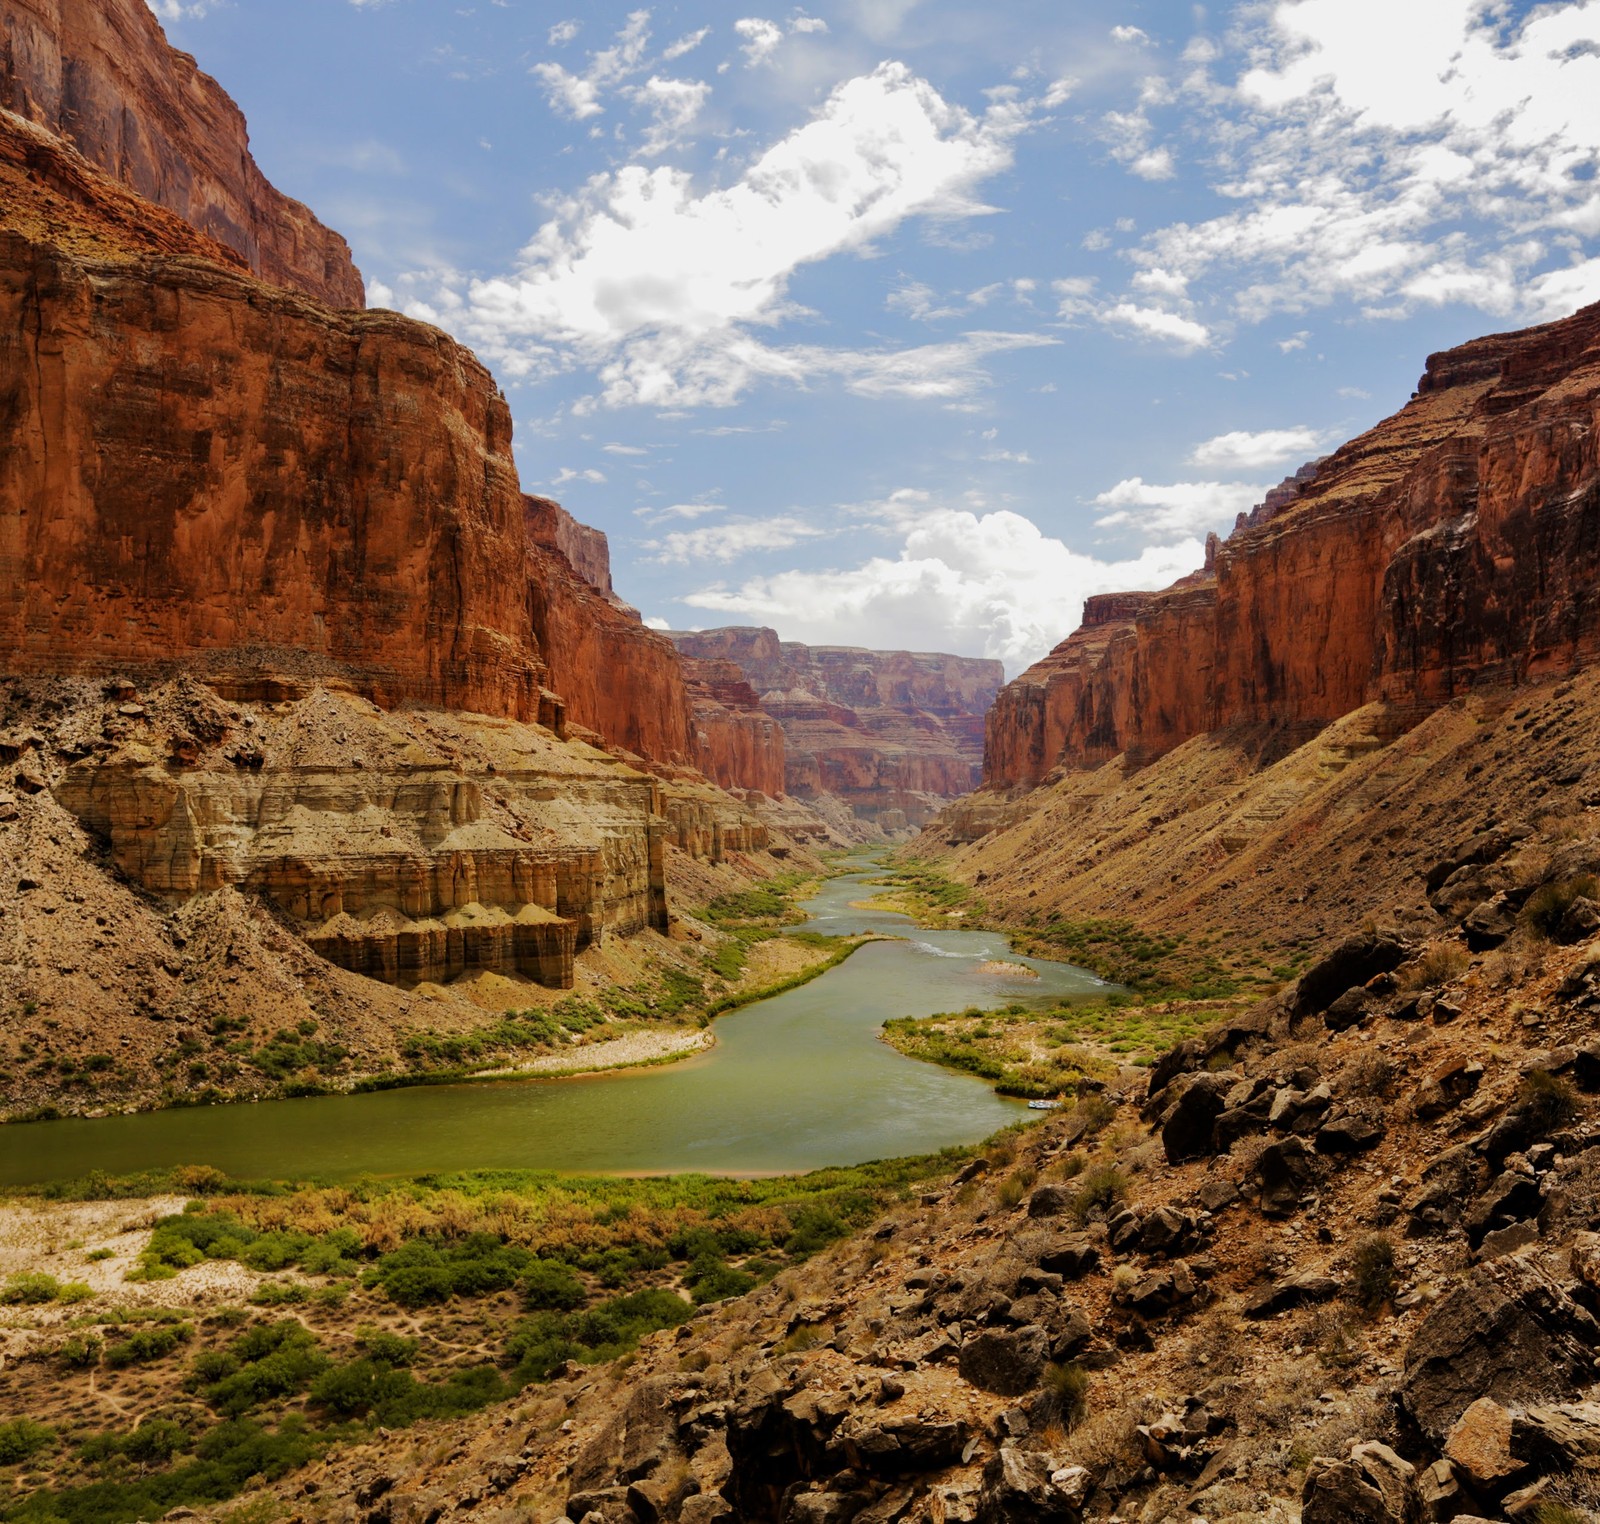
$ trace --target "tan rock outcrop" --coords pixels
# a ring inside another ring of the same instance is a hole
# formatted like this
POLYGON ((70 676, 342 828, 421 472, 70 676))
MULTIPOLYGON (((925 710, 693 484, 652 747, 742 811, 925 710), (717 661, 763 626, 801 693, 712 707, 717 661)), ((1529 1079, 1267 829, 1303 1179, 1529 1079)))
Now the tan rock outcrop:
POLYGON ((239 254, 262 280, 302 292, 333 308, 363 307, 364 287, 344 239, 321 224, 307 208, 273 188, 250 155, 246 123, 236 103, 189 56, 170 47, 145 0, 0 0, 0 106, 44 127, 73 145, 88 161, 147 200, 169 209, 197 229, 239 254))

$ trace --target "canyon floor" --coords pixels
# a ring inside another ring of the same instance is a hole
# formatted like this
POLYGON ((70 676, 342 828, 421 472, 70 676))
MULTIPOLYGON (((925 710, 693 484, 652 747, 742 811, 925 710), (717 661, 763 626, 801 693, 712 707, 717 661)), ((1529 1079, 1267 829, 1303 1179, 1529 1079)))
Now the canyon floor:
POLYGON ((1006 800, 967 803, 1029 841, 920 842, 889 893, 930 920, 1014 926, 1022 949, 1065 952, 1124 985, 1106 1001, 1051 1010, 954 1013, 890 1032, 905 1052, 1066 1092, 1070 1103, 971 1152, 762 1182, 459 1180, 259 1191, 202 1175, 113 1202, 13 1201, 6 1275, 51 1274, 56 1290, 10 1293, 6 1404, 51 1432, 18 1432, 8 1516, 88 1518, 61 1488, 150 1486, 185 1471, 182 1506, 237 1520, 1035 1520, 1528 1520, 1550 1524, 1591 1517, 1600 1444, 1600 1219, 1595 1210, 1600 982, 1600 801, 1587 796, 1600 682, 1585 675, 1463 701, 1397 737, 1360 714, 1291 749, 1261 736, 1200 741, 1141 771, 1061 779, 1037 821, 1006 824, 1006 800), (208 1452, 217 1467, 261 1466, 208 1503, 198 1479, 208 1452), (1049 873, 1054 915, 1030 914, 1028 890, 1049 873), (1498 786, 1487 802, 1471 783, 1491 761, 1498 786))

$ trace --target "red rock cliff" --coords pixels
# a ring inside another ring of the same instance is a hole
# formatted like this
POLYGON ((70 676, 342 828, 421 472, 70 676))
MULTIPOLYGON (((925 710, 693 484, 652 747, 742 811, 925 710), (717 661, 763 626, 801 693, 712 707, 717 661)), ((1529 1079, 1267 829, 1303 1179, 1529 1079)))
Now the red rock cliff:
POLYGON ((813 647, 779 640, 775 632, 760 627, 731 627, 712 631, 672 634, 680 650, 699 660, 734 663, 759 696, 761 707, 781 723, 786 739, 786 792, 808 799, 831 796, 844 802, 859 817, 895 831, 930 820, 943 801, 969 791, 978 783, 982 717, 1004 677, 998 662, 927 653, 877 652, 845 647, 813 647))
POLYGON ((344 239, 321 224, 303 205, 281 194, 266 180, 250 154, 245 120, 232 98, 187 55, 170 48, 144 0, 0 0, 0 105, 68 140, 93 165, 241 255, 259 277, 341 309, 364 306, 363 284, 344 239))
MULTIPOLYGON (((116 257, 101 257, 112 236, 86 211, 75 227, 38 242, 24 217, 9 215, 0 239, 0 652, 11 672, 119 672, 194 657, 209 673, 253 678, 273 665, 349 686, 386 704, 416 702, 534 718, 544 674, 525 605, 527 553, 505 401, 474 356, 436 330, 391 314, 333 311, 205 260, 145 253, 118 228, 116 257)), ((0 138, 60 169, 60 183, 94 178, 82 161, 0 121, 0 138)), ((154 214, 144 242, 172 237, 171 222, 154 214)))
POLYGON ((1091 765, 1122 753, 1148 761, 1196 734, 1243 722, 1314 728, 1377 698, 1395 704, 1400 724, 1479 682, 1512 680, 1593 661, 1600 646, 1600 471, 1600 304, 1556 323, 1479 340, 1433 357, 1409 405, 1295 479, 1275 501, 1247 517, 1205 569, 1168 590, 1107 605, 1092 601, 1081 628, 999 695, 986 731, 985 785, 994 788, 1030 787, 1055 765, 1091 765))
POLYGON ((683 657, 670 639, 643 624, 637 612, 614 596, 606 535, 579 523, 562 506, 547 498, 526 496, 523 504, 534 574, 529 586, 530 616, 554 686, 563 695, 567 719, 664 768, 695 769, 723 787, 779 796, 784 792, 783 732, 760 708, 749 686, 683 657))

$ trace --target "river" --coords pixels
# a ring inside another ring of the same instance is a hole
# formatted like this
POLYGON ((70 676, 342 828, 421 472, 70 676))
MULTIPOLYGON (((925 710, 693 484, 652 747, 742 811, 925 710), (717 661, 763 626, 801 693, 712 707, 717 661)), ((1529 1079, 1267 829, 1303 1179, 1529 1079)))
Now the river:
POLYGON ((998 1097, 982 1081, 901 1056, 876 1036, 885 1018, 1093 996, 1107 987, 1088 972, 1060 963, 1018 958, 998 932, 918 928, 903 914, 852 909, 849 902, 869 897, 876 866, 864 860, 802 904, 809 918, 792 929, 835 935, 880 931, 904 940, 870 943, 814 981, 717 1019, 714 1049, 671 1066, 573 1078, 479 1082, 0 1127, 0 1184, 15 1185, 78 1177, 97 1169, 118 1174, 182 1164, 207 1164, 240 1178, 337 1178, 503 1168, 585 1173, 706 1173, 748 1175, 798 1171, 923 1152, 980 1139, 1023 1114, 1021 1104, 998 1097), (1026 964, 1041 976, 1033 981, 980 972, 980 964, 998 957, 1026 964))

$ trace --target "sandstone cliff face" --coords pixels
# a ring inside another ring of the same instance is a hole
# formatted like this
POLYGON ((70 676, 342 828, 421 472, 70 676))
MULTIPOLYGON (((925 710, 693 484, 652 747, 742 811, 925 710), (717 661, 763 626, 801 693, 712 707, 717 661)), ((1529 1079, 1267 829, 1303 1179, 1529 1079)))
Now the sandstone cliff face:
POLYGON ((551 499, 527 496, 524 507, 532 564, 529 599, 531 621, 555 687, 563 697, 566 719, 667 772, 691 768, 725 788, 777 797, 785 792, 783 733, 738 675, 686 659, 666 636, 645 626, 636 611, 613 594, 606 535, 581 524, 551 499))
POLYGON ((544 676, 524 599, 527 559, 505 402, 478 361, 440 332, 390 314, 336 313, 198 260, 146 257, 114 262, 84 259, 6 228, 0 231, 0 646, 11 672, 125 672, 191 657, 219 678, 253 681, 264 650, 295 653, 283 662, 390 704, 416 702, 536 719, 544 676))
POLYGON ((1483 339, 1431 358, 1417 393, 1404 409, 1291 482, 1277 500, 1245 519, 1204 571, 1159 594, 1090 604, 1083 627, 1002 693, 989 720, 984 778, 991 789, 1031 788, 1054 766, 1092 766, 1118 754, 1145 763, 1198 734, 1237 724, 1274 724, 1302 734, 1376 699, 1392 704, 1401 725, 1472 686, 1560 670, 1592 660, 1600 648, 1600 470, 1595 453, 1600 397, 1600 306, 1557 323, 1483 339))
POLYGON ((363 285, 345 240, 322 225, 303 205, 281 194, 266 180, 250 154, 244 117, 229 96, 187 56, 169 47, 145 0, 0 0, 0 106, 29 119, 72 143, 87 160, 149 201, 161 205, 243 257, 252 271, 274 285, 290 287, 337 309, 364 306, 363 285))
POLYGON ((1000 663, 928 653, 878 652, 780 641, 774 631, 755 627, 733 627, 671 636, 681 651, 702 661, 733 664, 759 697, 760 707, 781 724, 786 743, 785 790, 804 799, 836 798, 846 803, 858 818, 892 832, 927 822, 947 800, 968 791, 977 784, 982 717, 1004 678, 1000 663))

